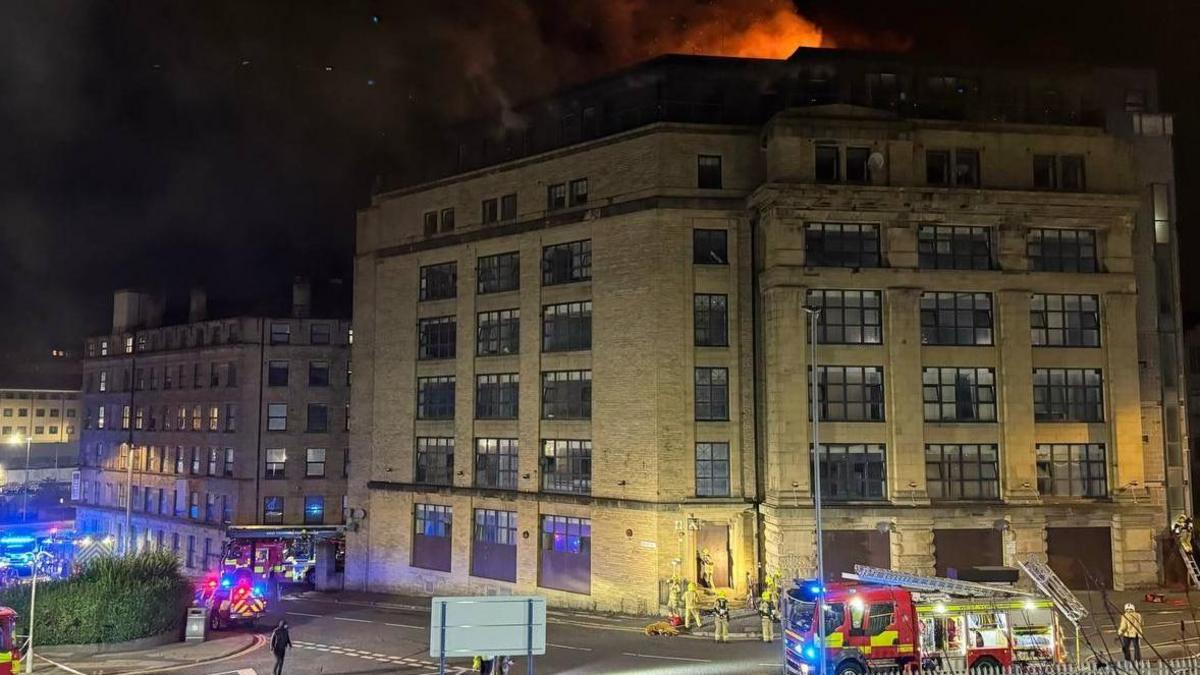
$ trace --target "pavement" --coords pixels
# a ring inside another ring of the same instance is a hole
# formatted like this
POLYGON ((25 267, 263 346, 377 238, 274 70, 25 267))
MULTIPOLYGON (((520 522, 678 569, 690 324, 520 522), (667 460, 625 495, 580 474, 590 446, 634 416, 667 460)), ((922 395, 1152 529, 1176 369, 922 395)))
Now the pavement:
MULTIPOLYGON (((338 673, 347 675, 368 674, 431 675, 439 670, 429 655, 429 598, 356 592, 322 593, 309 591, 286 594, 274 612, 259 623, 262 628, 219 633, 222 637, 200 644, 179 644, 136 653, 103 655, 76 659, 46 654, 54 663, 38 659, 37 672, 79 675, 135 675, 164 672, 186 675, 265 675, 272 672, 273 658, 264 646, 271 627, 281 618, 289 620, 294 647, 284 662, 287 675, 338 673)), ((607 673, 635 673, 704 675, 720 673, 773 675, 781 672, 781 641, 760 642, 758 617, 745 607, 733 609, 730 644, 716 644, 712 637, 712 617, 706 613, 703 628, 677 637, 646 636, 642 629, 655 618, 555 609, 548 610, 547 653, 534 659, 534 672, 576 675, 607 673)), ((1142 649, 1145 658, 1171 658, 1200 653, 1200 608, 1200 594, 1192 599, 1181 593, 1167 593, 1165 603, 1145 603, 1144 592, 1080 593, 1080 600, 1090 612, 1082 627, 1086 644, 1080 649, 1085 658, 1109 661, 1121 658, 1114 630, 1123 604, 1133 600, 1144 616, 1147 644, 1142 649)), ((449 660, 447 673, 469 673, 469 660, 449 660)), ((524 658, 514 655, 513 675, 527 672, 524 658)))

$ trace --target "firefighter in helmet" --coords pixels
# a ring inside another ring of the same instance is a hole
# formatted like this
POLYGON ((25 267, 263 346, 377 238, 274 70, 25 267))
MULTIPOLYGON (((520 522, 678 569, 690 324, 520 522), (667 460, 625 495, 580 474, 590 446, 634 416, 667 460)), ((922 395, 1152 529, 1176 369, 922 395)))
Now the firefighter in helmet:
POLYGON ((694 617, 697 628, 702 627, 702 620, 698 606, 699 600, 699 595, 695 583, 689 582, 687 591, 684 594, 684 624, 685 628, 690 628, 691 621, 694 617))
POLYGON ((726 595, 724 591, 719 591, 714 607, 715 639, 716 642, 729 642, 729 628, 730 612, 726 595))
POLYGON ((678 616, 680 612, 682 595, 681 581, 678 575, 672 575, 668 583, 668 592, 667 607, 671 616, 678 616))
POLYGON ((770 591, 764 591, 761 595, 757 608, 758 613, 761 621, 762 639, 765 642, 773 642, 773 631, 776 614, 775 605, 770 591))
POLYGON ((702 579, 706 587, 710 589, 715 589, 714 580, 715 562, 711 553, 708 549, 704 549, 701 554, 701 561, 702 579))
POLYGON ((1194 524, 1192 518, 1181 512, 1177 517, 1171 527, 1172 534, 1177 538, 1180 546, 1184 552, 1190 555, 1192 552, 1192 541, 1194 533, 1194 524))

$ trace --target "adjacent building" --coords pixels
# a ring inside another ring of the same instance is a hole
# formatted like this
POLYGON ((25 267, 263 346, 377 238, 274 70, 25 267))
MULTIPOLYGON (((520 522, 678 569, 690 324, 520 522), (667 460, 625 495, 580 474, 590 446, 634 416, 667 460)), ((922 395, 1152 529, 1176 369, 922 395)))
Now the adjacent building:
POLYGON ((27 438, 36 444, 75 444, 79 442, 80 422, 80 393, 78 389, 38 388, 11 387, 0 389, 0 436, 6 441, 23 445, 27 438))
POLYGON ((297 283, 291 316, 240 316, 209 318, 203 293, 193 293, 187 322, 162 326, 163 306, 156 296, 131 290, 115 293, 112 333, 87 339, 83 367, 81 482, 77 505, 77 527, 83 533, 109 535, 134 548, 168 548, 180 555, 187 572, 200 573, 218 566, 225 538, 235 529, 298 533, 335 530, 342 523, 346 491, 350 324, 344 319, 312 317, 309 286, 297 283))
POLYGON ((827 571, 834 576, 858 561, 923 573, 953 574, 963 567, 1045 558, 1073 586, 1133 587, 1157 581, 1170 516, 1189 511, 1169 115, 1160 111, 1153 72, 1119 69, 967 68, 884 55, 802 49, 786 61, 670 56, 517 111, 522 125, 459 132, 443 155, 413 163, 426 173, 378 194, 359 217, 356 266, 352 459, 347 587, 439 593, 543 593, 555 604, 627 611, 655 610, 671 573, 698 580, 711 560, 714 586, 741 592, 764 572, 814 573, 813 452, 821 471, 827 571), (819 433, 810 422, 812 377, 819 390, 819 433))

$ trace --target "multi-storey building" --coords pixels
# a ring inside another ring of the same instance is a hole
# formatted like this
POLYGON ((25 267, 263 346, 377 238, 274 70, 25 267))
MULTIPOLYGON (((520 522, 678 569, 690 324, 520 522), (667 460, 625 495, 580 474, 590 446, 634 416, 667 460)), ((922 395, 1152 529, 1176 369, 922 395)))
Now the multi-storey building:
POLYGON ((112 334, 87 339, 83 365, 84 409, 82 414, 81 481, 77 519, 82 532, 114 535, 118 542, 169 549, 180 555, 187 571, 196 573, 216 567, 229 529, 258 527, 295 532, 329 530, 343 522, 347 447, 349 376, 349 324, 345 320, 309 317, 308 288, 298 285, 292 317, 254 317, 206 318, 204 296, 194 293, 188 322, 161 327, 161 303, 151 296, 130 291, 116 292, 112 334))
POLYGON ((930 574, 1038 556, 1073 584, 1127 587, 1153 583, 1159 574, 1159 541, 1171 515, 1187 509, 1169 115, 1159 112, 1153 72, 1104 69, 961 68, 884 55, 801 49, 787 61, 666 57, 518 111, 523 125, 462 132, 446 156, 413 163, 441 173, 379 194, 360 215, 355 290, 356 366, 350 507, 363 517, 348 538, 348 586, 446 593, 544 592, 553 603, 627 610, 655 609, 672 572, 697 580, 710 559, 714 586, 742 590, 763 572, 811 574, 815 567, 810 387, 815 355, 826 570, 834 576, 858 561, 930 574))
POLYGON ((65 390, 61 389, 19 388, 0 388, 0 436, 5 440, 19 440, 22 444, 27 438, 36 444, 75 444, 79 441, 80 421, 80 392, 76 389, 65 390))

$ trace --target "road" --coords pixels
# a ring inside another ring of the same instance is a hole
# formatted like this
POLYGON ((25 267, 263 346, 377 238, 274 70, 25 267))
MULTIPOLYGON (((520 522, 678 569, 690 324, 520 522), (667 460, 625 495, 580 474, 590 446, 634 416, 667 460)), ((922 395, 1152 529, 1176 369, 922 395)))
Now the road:
MULTIPOLYGON (((719 673, 768 675, 780 672, 780 641, 768 644, 749 640, 717 645, 708 639, 688 637, 651 637, 643 634, 634 619, 551 610, 548 619, 548 654, 535 658, 535 672, 576 675, 637 673, 702 675, 719 673)), ((323 597, 289 598, 281 602, 281 613, 274 614, 262 625, 269 626, 282 617, 289 621, 294 646, 287 658, 285 673, 298 675, 323 673, 419 675, 437 673, 437 665, 428 656, 428 611, 375 607, 368 604, 350 604, 323 597)), ((1181 636, 1193 652, 1200 649, 1200 639, 1190 611, 1186 607, 1142 606, 1148 639, 1175 657, 1182 654, 1181 636)), ((183 667, 170 671, 182 675, 266 675, 272 672, 273 659, 266 648, 262 646, 220 663, 183 667)), ((1120 656, 1113 622, 1097 602, 1085 625, 1096 654, 1120 656)), ((447 672, 469 672, 469 661, 451 661, 447 672)), ((524 659, 515 656, 513 675, 526 673, 524 659)), ((67 672, 38 664, 38 673, 67 672)), ((1153 658, 1153 651, 1144 648, 1144 657, 1153 658)))

